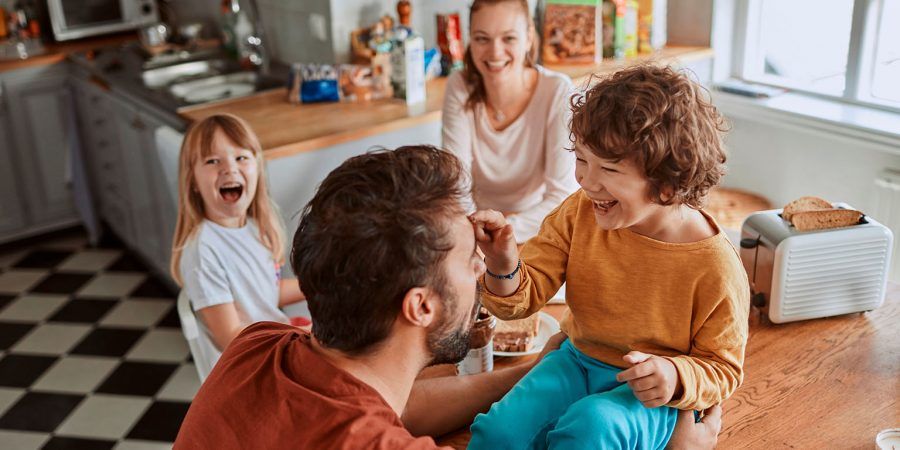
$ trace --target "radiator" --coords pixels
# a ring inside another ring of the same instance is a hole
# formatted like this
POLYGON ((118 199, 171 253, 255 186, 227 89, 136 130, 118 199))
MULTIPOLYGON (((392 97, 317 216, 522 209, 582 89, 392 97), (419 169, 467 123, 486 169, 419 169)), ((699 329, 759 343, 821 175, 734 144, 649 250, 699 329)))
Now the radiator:
MULTIPOLYGON (((894 234, 894 236, 900 236, 900 200, 900 171, 888 170, 882 173, 875 179, 876 193, 876 208, 874 212, 875 219, 879 221, 890 229, 894 234)), ((893 256, 891 266, 889 273, 889 279, 894 282, 900 282, 900 238, 896 238, 893 244, 893 256)))

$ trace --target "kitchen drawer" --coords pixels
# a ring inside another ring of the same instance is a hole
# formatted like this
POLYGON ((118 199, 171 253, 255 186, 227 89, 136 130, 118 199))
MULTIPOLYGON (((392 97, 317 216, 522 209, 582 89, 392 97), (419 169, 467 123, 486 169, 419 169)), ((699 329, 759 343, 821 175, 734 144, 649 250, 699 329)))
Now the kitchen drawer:
POLYGON ((98 134, 94 135, 90 141, 91 149, 91 155, 98 165, 98 168, 109 170, 111 167, 121 170, 123 164, 121 156, 121 149, 117 148, 119 144, 116 138, 116 134, 113 132, 102 135, 98 134))
POLYGON ((101 169, 98 175, 96 185, 99 192, 100 199, 102 203, 106 203, 110 201, 116 201, 117 198, 123 200, 129 198, 127 185, 124 174, 117 169, 109 165, 110 169, 101 169))

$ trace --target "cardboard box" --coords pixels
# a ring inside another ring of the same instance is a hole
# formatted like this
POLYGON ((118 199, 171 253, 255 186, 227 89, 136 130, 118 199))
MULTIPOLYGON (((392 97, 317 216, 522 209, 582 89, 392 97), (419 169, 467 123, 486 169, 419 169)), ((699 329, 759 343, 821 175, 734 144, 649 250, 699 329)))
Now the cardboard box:
POLYGON ((638 49, 640 53, 650 53, 665 47, 667 40, 667 0, 638 0, 639 7, 638 22, 638 49))
POLYGON ((597 63, 602 59, 603 55, 602 17, 601 0, 548 0, 543 15, 542 61, 547 64, 558 63, 597 63))

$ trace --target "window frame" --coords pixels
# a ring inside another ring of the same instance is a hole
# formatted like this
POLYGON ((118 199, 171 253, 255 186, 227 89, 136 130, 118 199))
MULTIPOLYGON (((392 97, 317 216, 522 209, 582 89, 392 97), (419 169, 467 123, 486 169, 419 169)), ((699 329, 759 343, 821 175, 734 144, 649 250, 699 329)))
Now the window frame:
POLYGON ((806 89, 801 85, 785 82, 785 78, 761 72, 759 62, 761 58, 760 33, 763 0, 736 0, 735 35, 733 54, 734 55, 732 76, 747 82, 782 88, 807 95, 894 112, 900 112, 900 102, 881 99, 873 96, 871 92, 875 71, 877 44, 882 24, 882 12, 885 0, 853 0, 853 8, 844 89, 843 94, 830 94, 806 89))

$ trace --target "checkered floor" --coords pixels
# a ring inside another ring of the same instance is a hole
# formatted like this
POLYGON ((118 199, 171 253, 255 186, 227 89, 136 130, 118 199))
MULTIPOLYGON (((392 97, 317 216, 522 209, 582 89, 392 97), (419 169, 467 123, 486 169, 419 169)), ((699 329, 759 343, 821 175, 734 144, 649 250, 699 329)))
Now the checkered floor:
POLYGON ((179 326, 174 294, 147 272, 146 268, 117 242, 104 242, 97 248, 89 248, 82 232, 68 232, 17 248, 0 247, 0 447, 7 449, 169 449, 200 383, 179 326))

